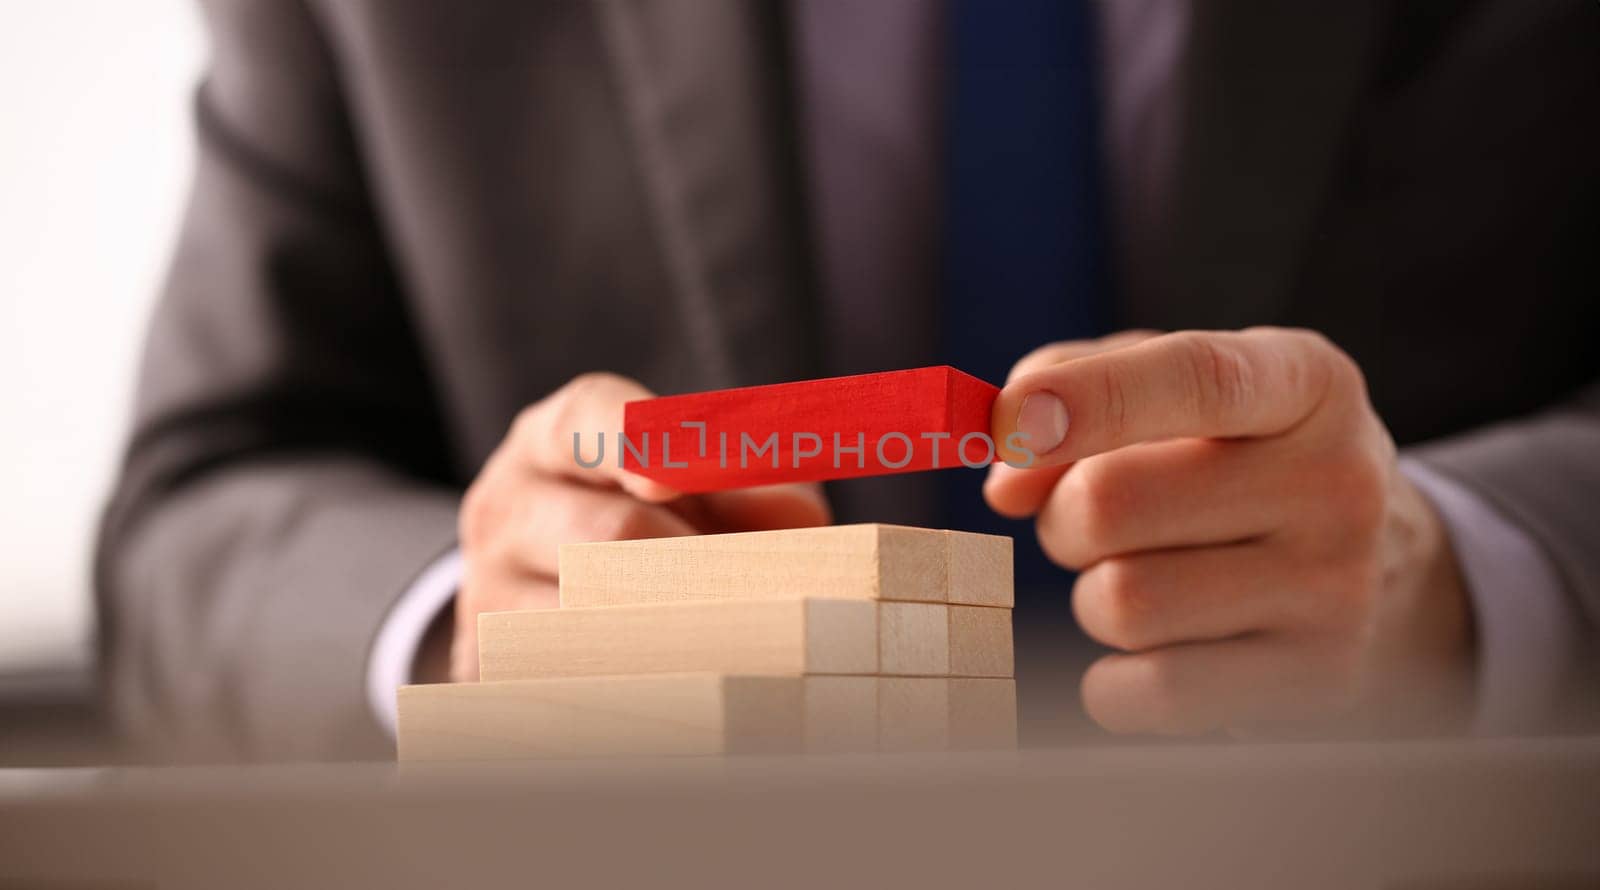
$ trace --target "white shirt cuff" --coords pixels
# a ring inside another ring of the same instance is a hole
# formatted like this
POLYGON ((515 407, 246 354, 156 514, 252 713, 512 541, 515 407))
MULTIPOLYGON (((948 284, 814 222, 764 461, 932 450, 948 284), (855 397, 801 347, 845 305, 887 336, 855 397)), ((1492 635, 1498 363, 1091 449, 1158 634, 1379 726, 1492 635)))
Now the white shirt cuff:
POLYGON ((1552 564, 1532 538, 1467 487, 1413 459, 1401 459, 1403 473, 1435 505, 1447 528, 1473 604, 1478 642, 1477 709, 1473 726, 1474 735, 1503 735, 1536 729, 1550 720, 1559 704, 1564 679, 1578 666, 1582 651, 1581 620, 1552 564))
POLYGON ((449 607, 462 580, 463 562, 459 549, 452 549, 427 566, 416 578, 391 609, 380 628, 370 653, 367 672, 367 694, 369 705, 377 721, 393 736, 397 725, 396 689, 413 681, 413 669, 420 645, 428 629, 443 609, 449 607))

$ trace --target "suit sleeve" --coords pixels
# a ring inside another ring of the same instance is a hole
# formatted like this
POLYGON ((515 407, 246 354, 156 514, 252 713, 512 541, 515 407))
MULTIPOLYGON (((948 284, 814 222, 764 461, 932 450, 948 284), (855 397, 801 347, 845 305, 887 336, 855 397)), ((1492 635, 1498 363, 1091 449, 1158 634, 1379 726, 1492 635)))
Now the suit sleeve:
MULTIPOLYGON (((1573 399, 1547 411, 1413 449, 1409 455, 1467 487, 1529 535, 1553 567, 1568 603, 1563 612, 1577 617, 1580 627, 1569 629, 1579 651, 1566 677, 1560 678, 1559 700, 1567 706, 1550 715, 1551 725, 1584 724, 1594 719, 1594 669, 1600 662, 1600 384, 1592 384, 1573 399)), ((1521 591, 1494 592, 1510 608, 1521 591)))
POLYGON ((384 616, 417 572, 453 544, 459 481, 451 481, 443 429, 400 279, 389 258, 327 45, 309 11, 295 1, 229 0, 205 5, 212 58, 196 97, 197 156, 192 193, 169 276, 147 335, 129 444, 100 535, 95 571, 105 685, 120 723, 147 752, 167 758, 320 758, 381 755, 391 750, 364 699, 367 655, 384 616))

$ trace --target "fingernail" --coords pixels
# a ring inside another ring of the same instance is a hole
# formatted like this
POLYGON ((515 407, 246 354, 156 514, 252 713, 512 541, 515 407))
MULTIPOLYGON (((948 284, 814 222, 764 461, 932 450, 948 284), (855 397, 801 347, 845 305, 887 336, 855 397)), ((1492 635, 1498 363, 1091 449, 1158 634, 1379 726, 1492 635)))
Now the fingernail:
POLYGON ((1041 454, 1051 452, 1063 442, 1068 429, 1069 419, 1065 405, 1056 395, 1047 391, 1036 391, 1025 396, 1019 408, 1017 418, 1017 431, 1029 437, 1024 444, 1030 449, 1041 454))

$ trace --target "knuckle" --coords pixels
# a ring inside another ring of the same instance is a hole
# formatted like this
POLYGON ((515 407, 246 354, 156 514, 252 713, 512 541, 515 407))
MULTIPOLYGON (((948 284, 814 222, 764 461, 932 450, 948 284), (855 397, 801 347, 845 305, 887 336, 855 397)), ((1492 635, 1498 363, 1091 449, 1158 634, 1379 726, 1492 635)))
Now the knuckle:
POLYGON ((1102 469, 1100 462, 1088 461, 1077 465, 1063 478, 1064 514, 1068 521, 1068 530, 1072 537, 1081 542, 1083 550, 1092 555, 1104 555, 1115 551, 1119 534, 1128 510, 1125 496, 1112 474, 1102 469))
POLYGON ((582 403, 620 390, 628 386, 630 381, 618 374, 604 371, 592 371, 579 374, 570 380, 558 393, 564 394, 567 402, 582 403))
POLYGON ((1097 561, 1102 552, 1090 529, 1094 522, 1077 491, 1076 484, 1067 482, 1080 467, 1074 467, 1056 487, 1038 518, 1036 525, 1040 544, 1047 556, 1055 563, 1071 570, 1082 571, 1097 561))
POLYGON ((1048 510, 1040 515, 1036 523, 1036 532, 1038 543, 1048 559, 1055 564, 1068 569, 1079 570, 1087 566, 1087 553, 1080 547, 1081 542, 1059 520, 1056 512, 1048 510))
POLYGON ((1331 353, 1338 353, 1342 352, 1333 341, 1320 331, 1311 328, 1299 327, 1277 328, 1271 326, 1251 329, 1277 335, 1290 337, 1302 344, 1304 348, 1331 353))
POLYGON ((1236 416, 1253 405, 1255 401, 1254 385, 1249 366, 1241 354, 1218 336, 1195 333, 1181 335, 1185 344, 1192 397, 1199 411, 1208 416, 1236 416))
POLYGON ((556 442, 572 432, 581 432, 577 427, 586 405, 594 398, 597 391, 595 384, 575 381, 556 396, 547 409, 548 422, 541 431, 540 443, 556 442))
POLYGON ((1350 488, 1350 493, 1345 506, 1347 519, 1353 527, 1369 535, 1375 535, 1382 526, 1388 507, 1387 481, 1379 474, 1369 472, 1360 476, 1350 488))
POLYGON ((1124 713, 1128 696, 1126 689, 1126 682, 1121 679, 1127 670, 1118 662, 1130 656, 1112 655, 1098 659, 1083 672, 1080 689, 1081 700, 1085 715, 1103 729, 1116 733, 1134 730, 1138 727, 1129 725, 1124 713))
POLYGON ((563 388, 574 393, 590 393, 613 387, 624 379, 621 376, 611 372, 601 371, 587 371, 574 376, 563 388))
POLYGON ((1307 482, 1307 495, 1315 500, 1320 516, 1337 526, 1341 540, 1364 542, 1362 535, 1377 530, 1385 519, 1393 486, 1394 462, 1383 443, 1353 437, 1320 444, 1304 454, 1308 471, 1302 476, 1307 482))
POLYGON ((541 400, 523 409, 512 426, 518 437, 528 447, 539 449, 562 448, 571 447, 567 439, 574 432, 589 432, 576 428, 587 409, 595 400, 603 398, 626 384, 626 379, 609 372, 594 371, 579 374, 541 400))
POLYGON ((1329 487, 1327 503, 1333 508, 1340 523, 1358 542, 1364 542, 1364 535, 1375 534, 1382 524, 1388 507, 1390 481, 1386 466, 1373 456, 1359 452, 1334 461, 1325 469, 1324 484, 1329 487))
POLYGON ((519 410, 513 420, 506 438, 519 443, 526 443, 533 440, 543 425, 543 419, 557 395, 553 394, 545 399, 526 406, 519 410))
POLYGON ((1364 380, 1364 376, 1356 360, 1325 335, 1316 331, 1302 330, 1298 331, 1306 340, 1311 349, 1321 354, 1328 364, 1336 382, 1348 384, 1361 384, 1364 380))
POLYGON ((1330 338, 1315 329, 1260 327, 1246 329, 1244 335, 1266 337, 1286 348, 1275 351, 1280 358, 1273 362, 1271 374, 1279 388, 1295 394, 1306 404, 1332 408, 1341 413, 1349 413, 1366 407, 1366 388, 1364 374, 1356 361, 1330 338))
POLYGON ((1075 613, 1085 632, 1102 644, 1126 651, 1149 648, 1152 642, 1149 631, 1153 602, 1148 588, 1143 582, 1136 567, 1130 560, 1108 560, 1097 565, 1079 578, 1073 600, 1075 613))
POLYGON ((1128 435, 1129 417, 1129 395, 1127 382, 1122 375, 1108 369, 1101 372, 1100 384, 1103 404, 1105 409, 1100 421, 1107 435, 1115 442, 1124 441, 1128 435))
POLYGON ((1308 385, 1316 385, 1324 395, 1324 400, 1339 400, 1352 404, 1365 404, 1366 389, 1364 374, 1356 360, 1323 333, 1309 329, 1295 329, 1291 332, 1303 342, 1306 353, 1315 357, 1315 361, 1309 363, 1314 372, 1320 372, 1320 377, 1312 373, 1308 385))
POLYGON ((1357 559, 1326 559, 1308 570, 1308 587, 1302 619, 1305 626, 1330 631, 1350 631, 1366 625, 1375 589, 1369 561, 1357 559))

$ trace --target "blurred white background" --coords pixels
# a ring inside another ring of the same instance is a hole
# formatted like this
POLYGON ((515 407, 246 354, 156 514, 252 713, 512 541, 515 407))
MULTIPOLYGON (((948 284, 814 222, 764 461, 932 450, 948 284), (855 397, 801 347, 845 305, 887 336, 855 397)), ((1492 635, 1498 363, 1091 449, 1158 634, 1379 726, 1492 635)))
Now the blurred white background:
POLYGON ((88 665, 92 625, 89 561, 93 532, 120 446, 144 320, 159 286, 183 202, 191 158, 189 105, 205 51, 198 14, 189 0, 5 0, 0 38, 0 489, 5 499, 0 514, 0 673, 51 671, 88 665))

